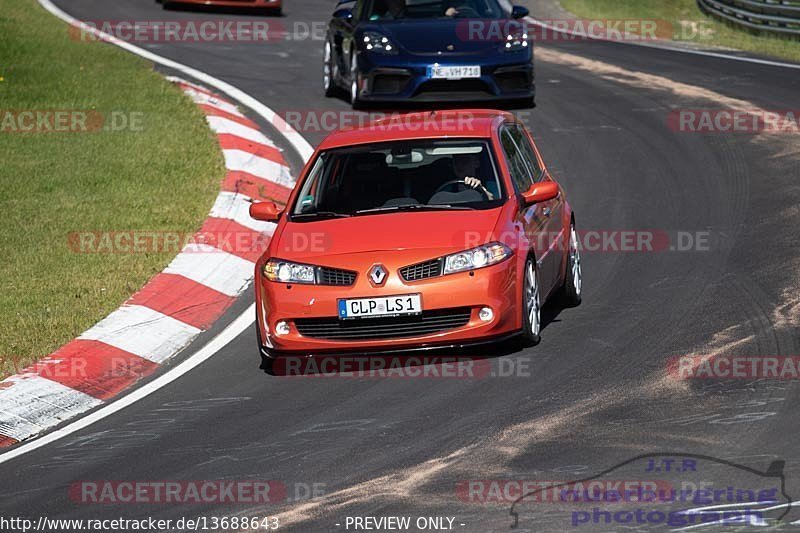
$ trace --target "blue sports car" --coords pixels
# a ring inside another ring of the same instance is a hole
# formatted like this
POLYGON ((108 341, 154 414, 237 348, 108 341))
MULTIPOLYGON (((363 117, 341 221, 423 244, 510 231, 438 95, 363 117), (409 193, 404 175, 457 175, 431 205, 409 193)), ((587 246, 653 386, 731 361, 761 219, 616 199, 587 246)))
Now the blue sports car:
POLYGON ((324 89, 327 96, 333 96, 342 89, 348 94, 354 108, 368 103, 449 101, 519 100, 533 106, 535 93, 532 42, 528 37, 524 18, 529 13, 526 8, 512 5, 508 0, 345 0, 340 2, 330 21, 324 47, 324 89))

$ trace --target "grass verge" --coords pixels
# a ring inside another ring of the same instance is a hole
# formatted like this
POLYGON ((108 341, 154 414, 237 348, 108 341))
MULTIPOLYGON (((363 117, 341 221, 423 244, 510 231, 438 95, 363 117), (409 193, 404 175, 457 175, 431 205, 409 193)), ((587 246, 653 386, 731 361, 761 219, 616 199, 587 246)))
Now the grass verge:
POLYGON ((704 15, 693 0, 560 0, 563 7, 579 17, 596 19, 655 19, 669 21, 675 30, 675 39, 700 45, 720 46, 800 62, 800 40, 766 35, 756 35, 704 15))
POLYGON ((172 260, 174 250, 139 253, 80 253, 68 244, 72 232, 108 232, 149 231, 190 232, 198 229, 214 200, 225 169, 219 147, 200 110, 178 90, 153 71, 151 64, 109 44, 77 40, 63 23, 46 12, 33 0, 6 2, 0 16, 0 186, 0 250, 0 376, 6 375, 57 349, 111 312, 172 260), (72 126, 60 128, 52 111, 68 111, 72 126), (32 124, 23 112, 33 112, 44 121, 36 126, 37 132, 20 132, 32 124), (48 122, 59 131, 43 132, 48 122))

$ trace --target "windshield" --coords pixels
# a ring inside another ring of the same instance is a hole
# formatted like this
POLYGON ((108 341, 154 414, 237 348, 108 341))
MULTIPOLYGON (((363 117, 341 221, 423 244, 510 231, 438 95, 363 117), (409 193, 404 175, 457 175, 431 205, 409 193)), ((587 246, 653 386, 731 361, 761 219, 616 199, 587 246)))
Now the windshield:
POLYGON ((463 18, 501 19, 508 16, 497 0, 372 0, 368 13, 368 19, 372 21, 410 19, 463 18))
POLYGON ((365 145, 323 152, 317 159, 296 200, 291 212, 294 219, 313 218, 321 216, 355 216, 373 213, 406 210, 486 209, 503 204, 503 191, 488 142, 481 140, 416 140, 365 145))

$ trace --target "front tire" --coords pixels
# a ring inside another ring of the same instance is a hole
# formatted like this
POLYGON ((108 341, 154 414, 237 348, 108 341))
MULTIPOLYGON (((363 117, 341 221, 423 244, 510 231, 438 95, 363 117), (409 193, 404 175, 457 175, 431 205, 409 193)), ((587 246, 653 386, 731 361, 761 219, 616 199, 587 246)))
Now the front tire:
POLYGON ((522 338, 524 343, 529 346, 536 346, 541 340, 541 294, 537 268, 534 259, 529 257, 526 262, 523 273, 522 307, 523 313, 523 319, 522 338))
POLYGON ((568 254, 564 284, 562 288, 563 299, 565 305, 572 307, 580 305, 582 298, 582 269, 580 252, 575 224, 571 221, 570 228, 570 232, 568 254))
POLYGON ((325 97, 334 97, 336 92, 335 71, 334 67, 335 63, 333 57, 333 46, 331 43, 330 39, 326 39, 324 50, 323 69, 323 86, 325 97))
POLYGON ((363 104, 359 96, 359 74, 357 60, 357 56, 354 51, 351 56, 350 67, 350 101, 352 108, 356 110, 362 108, 363 104))

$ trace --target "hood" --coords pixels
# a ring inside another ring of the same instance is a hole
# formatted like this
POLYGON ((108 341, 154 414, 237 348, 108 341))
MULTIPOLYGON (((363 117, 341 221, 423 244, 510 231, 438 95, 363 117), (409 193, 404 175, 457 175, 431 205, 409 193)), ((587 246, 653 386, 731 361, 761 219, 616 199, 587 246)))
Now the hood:
POLYGON ((283 259, 301 261, 318 260, 351 254, 385 251, 399 251, 410 250, 434 257, 467 249, 490 241, 502 207, 485 210, 397 212, 307 222, 287 222, 283 228, 276 244, 271 249, 272 254, 283 259))
POLYGON ((518 21, 510 20, 460 19, 447 19, 415 20, 411 19, 373 24, 364 27, 364 31, 375 31, 383 34, 403 49, 411 53, 445 57, 455 57, 466 54, 485 53, 496 53, 509 31, 523 27, 518 21))

